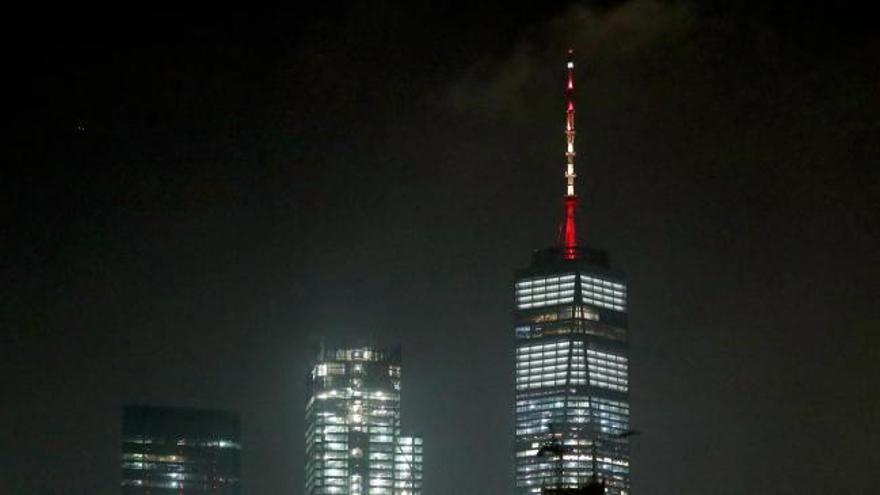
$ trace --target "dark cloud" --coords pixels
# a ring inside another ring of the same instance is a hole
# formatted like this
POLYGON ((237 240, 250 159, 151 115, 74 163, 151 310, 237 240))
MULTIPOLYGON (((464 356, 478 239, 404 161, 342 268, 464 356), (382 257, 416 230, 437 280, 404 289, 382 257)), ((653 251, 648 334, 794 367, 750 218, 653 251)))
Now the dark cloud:
POLYGON ((501 56, 487 56, 474 65, 448 90, 448 98, 453 108, 463 112, 480 111, 503 119, 529 115, 540 109, 549 107, 554 98, 558 99, 558 92, 543 91, 549 83, 559 85, 562 64, 551 67, 548 61, 561 61, 568 47, 575 49, 578 62, 578 73, 585 76, 581 82, 588 92, 596 73, 639 62, 646 52, 679 49, 685 38, 695 33, 699 26, 697 15, 681 3, 663 3, 652 0, 633 0, 602 11, 577 4, 569 6, 563 13, 524 30, 525 34, 515 44, 513 49, 501 56))

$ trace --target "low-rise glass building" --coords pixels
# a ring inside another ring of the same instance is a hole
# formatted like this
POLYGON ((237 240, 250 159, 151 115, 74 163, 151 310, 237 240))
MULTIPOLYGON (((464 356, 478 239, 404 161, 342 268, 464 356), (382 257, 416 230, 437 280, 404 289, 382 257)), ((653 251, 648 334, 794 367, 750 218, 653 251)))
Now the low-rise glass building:
POLYGON ((238 495, 240 486, 240 420, 238 415, 230 412, 132 405, 123 407, 121 468, 122 472, 121 488, 124 495, 146 494, 155 495, 178 495, 199 494, 238 495))

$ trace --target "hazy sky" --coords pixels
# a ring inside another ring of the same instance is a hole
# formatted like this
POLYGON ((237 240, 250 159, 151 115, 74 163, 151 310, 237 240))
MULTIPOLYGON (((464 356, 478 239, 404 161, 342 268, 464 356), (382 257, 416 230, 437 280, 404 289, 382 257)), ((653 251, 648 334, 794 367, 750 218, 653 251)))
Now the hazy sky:
POLYGON ((574 47, 578 58, 578 166, 584 241, 610 251, 613 266, 629 274, 632 422, 643 434, 632 441, 634 494, 872 493, 878 483, 880 395, 880 173, 880 44, 866 12, 818 3, 633 1, 561 5, 532 12, 509 2, 370 4, 337 1, 327 7, 258 12, 64 10, 25 12, 10 20, 19 27, 5 35, 13 143, 3 177, 2 335, 0 493, 97 495, 118 490, 121 404, 140 403, 231 409, 242 413, 244 492, 250 495, 303 493, 305 375, 318 337, 403 345, 403 426, 426 436, 425 495, 508 493, 512 482, 512 277, 534 250, 553 243, 563 190, 563 64, 565 47, 574 47))

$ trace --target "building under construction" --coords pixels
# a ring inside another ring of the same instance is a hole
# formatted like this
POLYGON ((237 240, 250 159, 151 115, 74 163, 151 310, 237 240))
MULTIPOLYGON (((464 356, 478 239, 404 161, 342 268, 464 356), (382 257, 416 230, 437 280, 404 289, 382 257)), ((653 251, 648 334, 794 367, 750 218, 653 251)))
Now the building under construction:
POLYGON ((401 434, 400 404, 401 392, 401 349, 384 349, 361 347, 326 349, 322 347, 308 377, 310 393, 306 407, 306 495, 420 495, 422 482, 423 444, 421 436, 405 436, 401 434))

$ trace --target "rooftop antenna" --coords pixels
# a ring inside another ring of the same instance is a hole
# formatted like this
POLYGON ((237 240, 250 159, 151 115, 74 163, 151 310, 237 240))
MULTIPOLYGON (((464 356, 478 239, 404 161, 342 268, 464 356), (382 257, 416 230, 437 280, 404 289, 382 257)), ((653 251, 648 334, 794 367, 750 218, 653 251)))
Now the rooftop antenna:
POLYGON ((575 192, 575 181, 576 175, 574 167, 575 151, 575 115, 574 92, 574 52, 570 48, 567 53, 566 71, 567 75, 566 88, 566 122, 565 126, 566 148, 565 156, 566 160, 565 176, 566 184, 564 199, 564 218, 560 230, 560 244, 562 248, 564 260, 575 260, 579 258, 578 243, 576 229, 576 214, 579 203, 579 199, 575 192))

